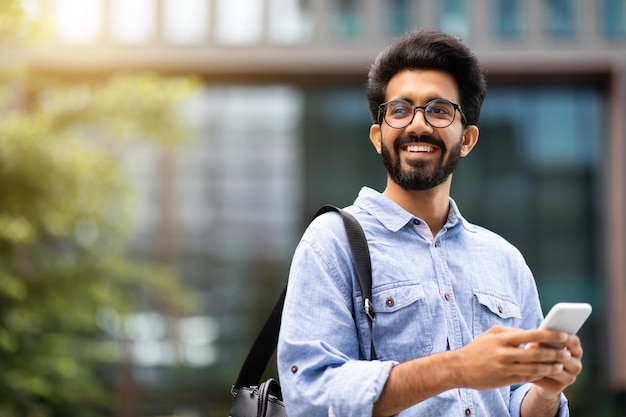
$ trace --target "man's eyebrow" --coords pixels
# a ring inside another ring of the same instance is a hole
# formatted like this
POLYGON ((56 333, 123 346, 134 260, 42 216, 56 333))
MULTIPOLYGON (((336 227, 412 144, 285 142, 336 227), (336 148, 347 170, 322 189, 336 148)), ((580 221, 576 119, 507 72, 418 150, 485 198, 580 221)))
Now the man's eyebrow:
MULTIPOLYGON (((423 104, 424 105, 434 100, 444 100, 448 101, 453 102, 455 101, 441 96, 435 95, 431 95, 433 96, 428 96, 425 100, 423 104)), ((403 96, 400 96, 402 97, 393 98, 387 101, 387 102, 394 101, 404 101, 409 103, 412 105, 416 105, 415 102, 411 99, 407 97, 403 96)))
POLYGON ((396 101, 401 101, 406 102, 412 104, 413 104, 413 101, 411 99, 404 97, 395 97, 397 98, 392 98, 387 102, 396 101))

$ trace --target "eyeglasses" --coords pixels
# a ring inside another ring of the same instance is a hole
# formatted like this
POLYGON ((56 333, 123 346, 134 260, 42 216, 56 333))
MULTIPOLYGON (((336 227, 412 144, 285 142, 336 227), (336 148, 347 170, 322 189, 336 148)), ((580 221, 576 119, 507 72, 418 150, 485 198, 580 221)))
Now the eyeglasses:
POLYGON ((435 99, 422 106, 414 106, 409 102, 405 100, 394 100, 384 103, 379 106, 379 121, 381 116, 390 127, 397 129, 401 129, 406 127, 411 124, 418 109, 424 110, 424 116, 427 123, 436 128, 445 128, 449 126, 454 122, 457 109, 461 115, 463 122, 467 124, 465 117, 461 110, 459 105, 444 99, 435 99))

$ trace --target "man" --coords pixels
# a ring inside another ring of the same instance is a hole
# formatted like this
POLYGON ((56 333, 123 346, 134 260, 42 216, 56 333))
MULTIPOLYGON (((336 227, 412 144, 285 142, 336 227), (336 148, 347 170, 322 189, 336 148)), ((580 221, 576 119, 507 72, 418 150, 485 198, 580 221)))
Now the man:
POLYGON ((367 236, 372 262, 372 297, 376 316, 370 333, 342 221, 336 213, 324 214, 311 223, 296 250, 291 269, 278 348, 279 373, 287 412, 290 417, 355 416, 516 416, 533 417, 569 415, 563 390, 574 382, 581 369, 582 348, 578 337, 550 330, 535 330, 543 319, 535 283, 521 253, 499 236, 464 220, 450 194, 451 179, 460 158, 468 155, 477 143, 479 131, 476 125, 487 88, 476 57, 458 40, 435 30, 418 30, 401 37, 379 55, 370 70, 367 91, 374 124, 370 127, 370 139, 388 171, 387 185, 382 194, 364 187, 353 205, 347 208, 360 222, 367 236), (565 349, 546 348, 543 342, 562 342, 565 349), (369 361, 371 334, 378 358, 369 361))

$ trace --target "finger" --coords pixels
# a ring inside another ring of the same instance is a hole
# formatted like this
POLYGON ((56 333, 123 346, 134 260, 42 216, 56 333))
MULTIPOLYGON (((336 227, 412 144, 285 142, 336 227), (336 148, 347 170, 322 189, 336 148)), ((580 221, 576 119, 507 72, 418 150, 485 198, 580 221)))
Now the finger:
POLYGON ((542 363, 519 363, 511 366, 511 371, 512 375, 517 375, 524 378, 528 381, 533 381, 548 377, 556 377, 563 372, 564 366, 562 363, 542 363))
POLYGON ((544 363, 561 363, 563 364, 571 359, 572 353, 566 349, 555 349, 539 345, 532 348, 524 349, 520 349, 519 355, 520 359, 520 362, 526 362, 533 363, 537 362, 544 363))
POLYGON ((577 377, 582 370, 582 363, 579 358, 572 357, 564 362, 562 371, 553 373, 553 374, 531 380, 535 384, 544 388, 552 392, 561 392, 567 387, 575 383, 577 377))
POLYGON ((580 359, 572 356, 569 360, 563 362, 564 366, 564 371, 569 375, 573 376, 574 378, 579 374, 581 373, 583 368, 582 363, 580 359))
MULTIPOLYGON (((561 371, 558 371, 558 368, 554 368, 555 372, 549 375, 545 375, 544 377, 534 381, 540 381, 541 385, 548 384, 553 388, 559 386, 561 391, 576 381, 578 375, 582 370, 582 365, 581 361, 575 358, 571 358, 561 363, 563 367, 561 371)), ((554 365, 558 364, 556 361, 554 365)))
POLYGON ((562 392, 568 384, 561 381, 556 377, 545 377, 538 380, 532 381, 533 383, 549 393, 554 393, 554 394, 562 392))
MULTIPOLYGON (((535 330, 530 330, 514 332, 512 331, 507 334, 508 342, 511 346, 515 345, 516 346, 531 344, 550 343, 559 343, 564 344, 568 339, 568 333, 552 330, 541 330, 537 329, 535 330)), ((572 346, 576 345, 574 342, 572 346)))
POLYGON ((578 358, 582 358, 583 352, 582 346, 579 338, 575 335, 568 335, 568 339, 564 342, 565 347, 570 351, 573 357, 578 358))
POLYGON ((573 373, 564 365, 562 371, 554 373, 550 375, 546 375, 542 380, 549 380, 553 386, 558 385, 560 386, 559 390, 561 391, 567 387, 575 382, 577 377, 578 373, 573 373))

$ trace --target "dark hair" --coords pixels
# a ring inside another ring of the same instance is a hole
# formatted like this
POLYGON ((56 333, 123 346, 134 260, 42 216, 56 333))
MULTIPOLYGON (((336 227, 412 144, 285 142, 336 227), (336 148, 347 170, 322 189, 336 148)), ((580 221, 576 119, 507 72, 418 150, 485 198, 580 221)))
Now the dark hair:
POLYGON ((438 30, 428 29, 422 29, 409 32, 397 39, 379 54, 370 68, 366 91, 373 123, 379 123, 378 116, 378 108, 385 100, 387 86, 392 77, 404 70, 439 70, 448 73, 456 80, 460 95, 460 105, 468 123, 473 125, 478 122, 481 107, 486 94, 486 80, 476 56, 458 39, 438 30))

